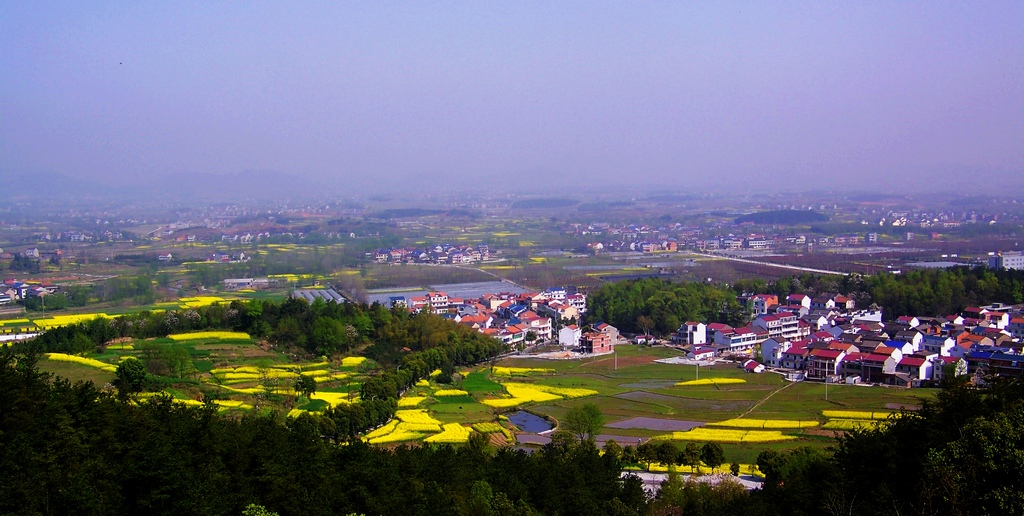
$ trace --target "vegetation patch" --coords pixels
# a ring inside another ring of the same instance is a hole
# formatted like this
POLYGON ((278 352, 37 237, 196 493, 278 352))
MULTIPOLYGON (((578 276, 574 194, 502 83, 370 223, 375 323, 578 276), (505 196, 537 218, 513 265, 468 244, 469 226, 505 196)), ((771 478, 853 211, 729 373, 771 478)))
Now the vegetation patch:
MULTIPOLYGON (((468 374, 461 383, 461 387, 468 392, 473 393, 479 392, 484 393, 488 393, 501 392, 502 388, 500 384, 489 379, 485 371, 477 371, 468 374)), ((430 384, 423 380, 427 384, 423 386, 426 386, 430 384)), ((419 382, 416 384, 419 386, 419 382)))
POLYGON ((62 353, 46 353, 45 356, 50 360, 54 361, 75 363, 103 370, 109 372, 115 372, 117 366, 96 360, 75 355, 71 355, 62 353))
POLYGON ((671 440, 740 443, 757 443, 785 441, 798 439, 796 436, 786 435, 779 431, 765 430, 731 430, 699 427, 685 432, 675 432, 654 437, 659 440, 671 440))
POLYGON ((746 383, 746 380, 739 378, 706 378, 702 379, 692 380, 676 383, 675 386, 696 386, 713 385, 715 386, 746 383))
POLYGON ((173 334, 168 335, 167 338, 177 341, 196 340, 229 339, 243 340, 247 342, 251 341, 251 337, 246 333, 242 332, 222 331, 204 331, 200 332, 173 334))
POLYGON ((744 418, 740 419, 732 419, 718 422, 708 423, 709 426, 736 428, 784 429, 797 429, 813 427, 820 425, 818 421, 802 420, 781 420, 749 419, 744 418))
POLYGON ((835 410, 823 410, 822 415, 831 419, 845 419, 868 420, 875 420, 886 419, 893 414, 892 412, 872 411, 835 410))
POLYGON ((535 373, 553 373, 555 369, 545 368, 536 368, 514 367, 495 366, 492 373, 496 376, 524 376, 535 373))
POLYGON ((441 433, 425 438, 423 442, 432 443, 440 443, 456 444, 468 442, 472 430, 458 423, 450 423, 444 425, 441 433))

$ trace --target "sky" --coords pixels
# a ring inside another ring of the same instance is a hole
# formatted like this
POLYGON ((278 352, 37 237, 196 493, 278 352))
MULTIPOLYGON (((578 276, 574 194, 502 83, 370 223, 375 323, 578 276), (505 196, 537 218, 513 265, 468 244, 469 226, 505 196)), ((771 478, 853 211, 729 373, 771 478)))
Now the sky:
POLYGON ((473 188, 541 195, 629 186, 651 189, 777 191, 796 188, 909 189, 949 185, 962 191, 965 177, 978 189, 996 192, 1024 178, 1024 1, 827 2, 528 2, 20 2, 0 0, 0 172, 24 174, 52 173, 109 183, 250 171, 295 175, 344 192, 473 188))

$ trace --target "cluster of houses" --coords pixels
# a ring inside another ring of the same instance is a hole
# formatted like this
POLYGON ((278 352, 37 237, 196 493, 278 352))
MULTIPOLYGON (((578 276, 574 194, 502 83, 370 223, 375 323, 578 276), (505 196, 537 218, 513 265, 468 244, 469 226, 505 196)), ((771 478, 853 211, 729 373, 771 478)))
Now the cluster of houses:
MULTIPOLYGON (((1024 372, 1024 324, 1021 308, 999 304, 968 308, 961 314, 939 317, 900 316, 895 322, 883 323, 880 310, 856 310, 853 300, 840 295, 815 298, 797 294, 781 300, 775 296, 762 294, 748 298, 756 314, 752 323, 742 329, 714 323, 686 322, 672 337, 672 341, 686 347, 691 357, 698 360, 707 360, 724 355, 760 355, 764 365, 788 374, 792 378, 821 380, 833 383, 880 383, 911 387, 933 384, 950 371, 957 375, 981 373, 1016 376, 1024 372)), ((750 369, 763 364, 746 362, 750 369)))
POLYGON ((645 253, 666 252, 677 252, 679 247, 676 238, 669 238, 667 239, 651 241, 647 240, 636 240, 632 241, 622 240, 616 240, 605 243, 603 242, 592 242, 587 244, 587 250, 595 254, 607 251, 632 251, 645 253))
POLYGON ((499 339, 512 346, 532 341, 540 342, 557 340, 562 347, 588 353, 599 353, 610 352, 619 339, 618 331, 609 325, 600 323, 591 326, 592 331, 582 331, 578 323, 586 312, 586 295, 581 293, 571 293, 563 288, 552 288, 539 292, 512 293, 508 292, 487 293, 475 298, 462 298, 452 297, 442 291, 429 292, 422 296, 394 296, 389 299, 392 306, 404 306, 414 312, 429 311, 499 339))
POLYGON ((488 260, 490 256, 488 244, 466 245, 439 244, 428 248, 396 248, 380 249, 375 252, 373 256, 374 261, 378 263, 421 263, 444 264, 464 264, 475 263, 488 260))
POLYGON ((22 281, 14 279, 8 279, 0 283, 0 305, 7 305, 31 297, 41 297, 56 292, 57 287, 44 282, 34 282, 22 281))

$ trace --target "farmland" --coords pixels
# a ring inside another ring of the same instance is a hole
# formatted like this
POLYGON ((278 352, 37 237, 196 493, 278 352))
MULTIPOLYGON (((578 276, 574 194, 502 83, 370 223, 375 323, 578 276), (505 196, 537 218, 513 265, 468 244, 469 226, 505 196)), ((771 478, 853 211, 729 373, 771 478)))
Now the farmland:
MULTIPOLYGON (((619 346, 616 357, 603 356, 578 360, 550 361, 527 357, 510 357, 491 366, 477 366, 457 373, 454 384, 438 384, 433 378, 420 380, 399 399, 399 412, 393 422, 364 436, 369 442, 383 445, 404 442, 466 442, 473 428, 489 433, 514 430, 500 415, 521 408, 558 420, 571 408, 594 402, 606 417, 603 433, 627 438, 665 440, 682 444, 689 441, 721 443, 729 460, 751 464, 762 449, 786 449, 800 446, 825 447, 833 444, 834 431, 848 430, 883 418, 903 407, 914 407, 935 393, 928 389, 904 390, 892 388, 836 385, 829 388, 827 401, 822 383, 790 383, 773 374, 746 374, 732 363, 700 368, 654 362, 677 354, 672 348, 619 346), (653 421, 690 422, 697 427, 686 431, 664 431, 659 423, 624 429, 614 424, 634 418, 649 418, 653 421)), ((101 385, 111 381, 114 366, 128 356, 141 357, 157 348, 175 349, 189 358, 181 378, 166 378, 163 393, 185 404, 215 399, 221 411, 240 414, 250 410, 274 411, 294 418, 304 412, 319 412, 330 406, 359 402, 359 386, 376 365, 357 355, 329 360, 320 358, 296 361, 238 332, 201 332, 113 344, 101 352, 78 357, 53 354, 40 362, 43 369, 77 380, 90 380, 101 385), (291 387, 304 374, 317 382, 317 392, 306 399, 291 387)))

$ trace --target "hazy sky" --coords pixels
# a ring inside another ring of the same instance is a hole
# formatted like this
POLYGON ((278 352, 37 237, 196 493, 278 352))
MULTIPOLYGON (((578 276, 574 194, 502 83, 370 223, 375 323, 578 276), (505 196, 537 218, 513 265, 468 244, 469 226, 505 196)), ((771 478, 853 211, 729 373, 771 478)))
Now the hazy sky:
POLYGON ((547 193, 553 180, 588 185, 640 183, 701 187, 874 186, 893 176, 899 186, 963 180, 993 192, 1024 177, 1024 1, 906 2, 524 2, 322 2, 0 2, 0 171, 45 172, 116 181, 182 173, 227 174, 246 170, 279 171, 344 185, 485 185, 522 193, 547 193))

